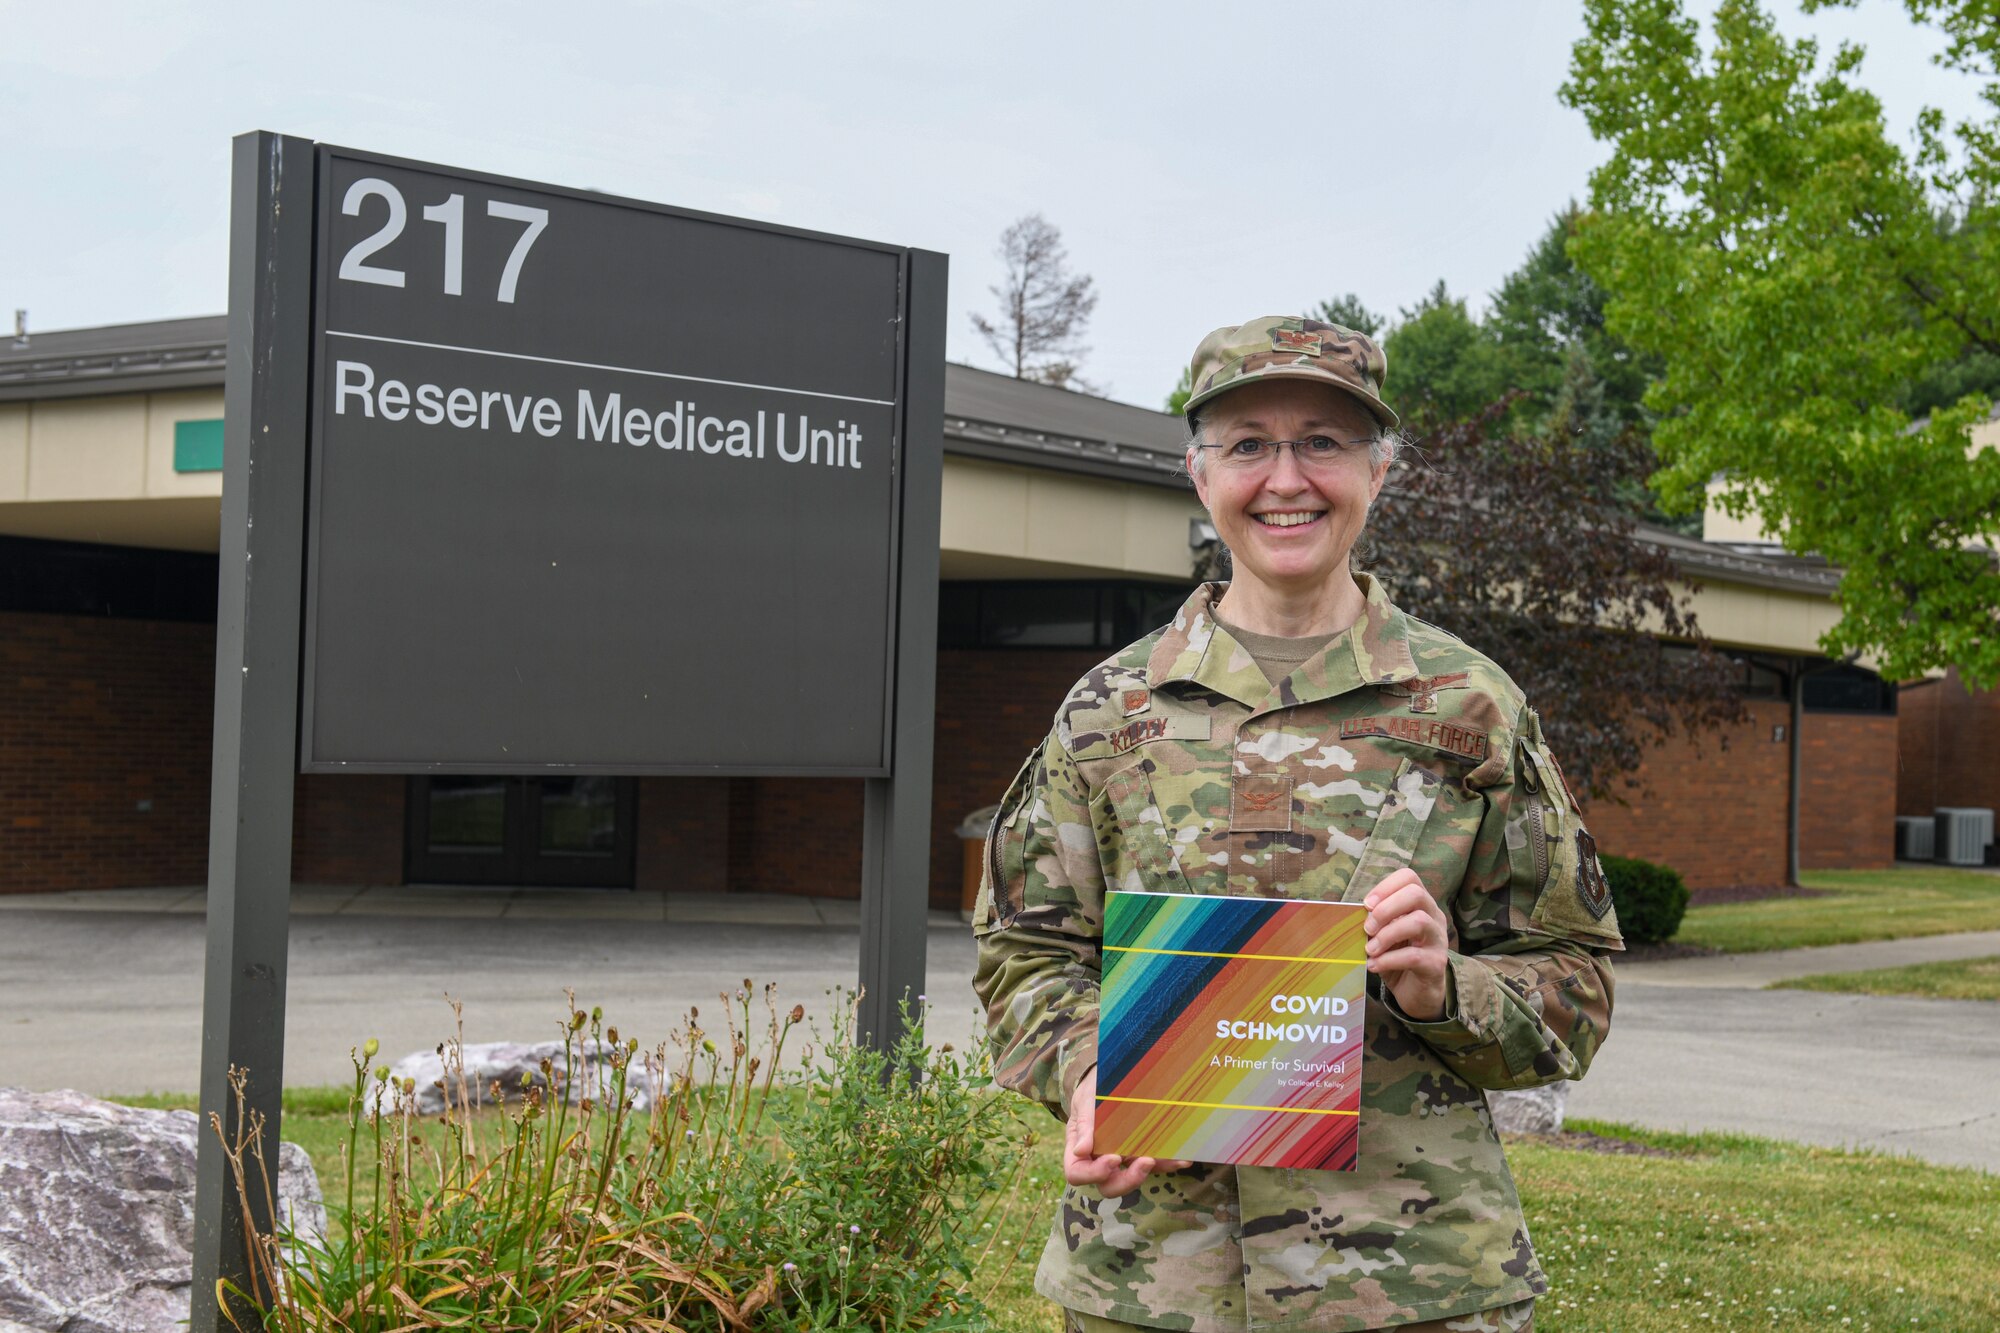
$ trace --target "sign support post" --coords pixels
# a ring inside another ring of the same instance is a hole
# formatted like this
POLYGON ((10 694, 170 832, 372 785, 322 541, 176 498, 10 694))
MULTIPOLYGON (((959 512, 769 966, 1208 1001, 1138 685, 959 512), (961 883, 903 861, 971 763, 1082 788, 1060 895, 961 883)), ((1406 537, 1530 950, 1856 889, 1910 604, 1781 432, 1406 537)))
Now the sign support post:
POLYGON ((901 1036, 899 1002, 923 993, 926 964, 939 564, 945 336, 948 258, 935 252, 911 251, 908 257, 902 433, 900 504, 903 517, 898 555, 892 777, 865 780, 861 902, 859 1031, 865 1038, 886 1049, 901 1036))
POLYGON ((249 1236, 274 1234, 262 1188, 240 1194, 212 1122, 239 1129, 231 1070, 247 1076, 244 1106, 269 1169, 278 1165, 296 773, 807 775, 864 779, 860 1036, 883 1046, 899 1036, 899 1002, 922 989, 926 955, 947 268, 945 255, 732 219, 257 133, 234 139, 223 493, 191 1329, 232 1327, 220 1284, 252 1296, 249 1236))
MULTIPOLYGON (((234 1128, 230 1068, 248 1071, 246 1111, 261 1116, 263 1158, 276 1172, 279 1144, 304 550, 300 541, 306 501, 314 180, 314 146, 306 140, 262 132, 238 136, 232 144, 231 245, 215 705, 191 1324, 194 1333, 211 1333, 229 1327, 217 1300, 218 1279, 248 1286, 244 1220, 210 1116, 234 1128)), ((270 1234, 264 1201, 254 1189, 249 1204, 257 1230, 270 1234)))

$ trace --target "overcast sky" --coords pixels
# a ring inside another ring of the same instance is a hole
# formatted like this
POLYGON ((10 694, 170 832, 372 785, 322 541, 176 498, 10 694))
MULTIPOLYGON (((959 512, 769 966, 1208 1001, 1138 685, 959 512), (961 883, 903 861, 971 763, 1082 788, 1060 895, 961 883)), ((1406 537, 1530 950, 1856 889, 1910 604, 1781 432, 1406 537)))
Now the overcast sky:
MULTIPOLYGON (((1063 230, 1074 267, 1095 277, 1100 295, 1084 371, 1116 398, 1158 406, 1199 338, 1214 325, 1294 310, 1348 289, 1384 313, 1412 303, 1438 278, 1479 302, 1521 258, 1565 199, 1582 196, 1601 149, 1555 97, 1581 17, 1574 0, 1409 0, 1246 7, 1213 3, 868 3, 864 0, 624 4, 94 3, 0 1, 0 318, 22 306, 38 330, 221 312, 224 307, 229 136, 267 128, 371 150, 942 251, 952 255, 951 357, 996 367, 967 316, 992 305, 997 233, 1018 215, 1039 210, 1063 230)), ((1929 65, 1936 37, 1908 23, 1897 0, 1863 0, 1858 12, 1802 18, 1780 0, 1787 28, 1866 44, 1865 81, 1883 96, 1899 136, 1924 101, 1969 113, 1970 85, 1929 65)))

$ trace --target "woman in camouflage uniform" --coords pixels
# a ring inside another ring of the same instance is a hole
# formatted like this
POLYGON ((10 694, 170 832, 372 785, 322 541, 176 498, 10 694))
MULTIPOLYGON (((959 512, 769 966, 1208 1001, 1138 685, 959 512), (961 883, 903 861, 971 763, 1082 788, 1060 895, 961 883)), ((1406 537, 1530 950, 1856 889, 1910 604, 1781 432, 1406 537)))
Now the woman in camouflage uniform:
POLYGON ((1403 614, 1348 558, 1391 462, 1395 417, 1380 399, 1384 356, 1368 337, 1316 321, 1269 317, 1211 333, 1193 359, 1188 470, 1233 559, 1234 581, 1198 587, 1171 623, 1088 672, 1059 707, 1053 729, 1006 793, 989 838, 975 985, 986 1007, 999 1080, 1066 1119, 1065 1192, 1036 1280, 1076 1330, 1525 1330, 1545 1283, 1483 1094, 1581 1076, 1609 1025, 1612 979, 1606 953, 1623 947, 1593 845, 1532 711, 1502 669, 1452 636, 1403 614), (1339 899, 1366 904, 1369 969, 1357 1171, 1340 1173, 1119 1159, 1092 1151, 1103 894, 1109 889, 1339 899))

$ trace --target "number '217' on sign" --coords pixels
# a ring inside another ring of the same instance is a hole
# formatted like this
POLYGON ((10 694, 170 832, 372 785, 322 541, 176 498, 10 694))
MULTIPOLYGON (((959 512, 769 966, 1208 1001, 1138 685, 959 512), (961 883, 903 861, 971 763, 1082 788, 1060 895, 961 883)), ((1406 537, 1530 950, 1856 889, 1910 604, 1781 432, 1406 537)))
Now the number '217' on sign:
MULTIPOLYGON (((366 263, 399 238, 407 224, 409 209, 398 187, 375 176, 353 181, 343 197, 341 212, 348 216, 359 216, 365 199, 379 197, 388 205, 388 215, 378 231, 357 241, 342 259, 337 276, 342 280, 402 288, 407 280, 403 270, 366 263)), ((515 242, 501 274, 496 295, 499 302, 513 304, 522 268, 535 242, 548 224, 548 210, 496 200, 486 201, 487 217, 527 224, 515 242)), ((422 207, 423 220, 443 226, 443 293, 452 296, 462 295, 465 239, 465 195, 453 192, 442 202, 422 207)))

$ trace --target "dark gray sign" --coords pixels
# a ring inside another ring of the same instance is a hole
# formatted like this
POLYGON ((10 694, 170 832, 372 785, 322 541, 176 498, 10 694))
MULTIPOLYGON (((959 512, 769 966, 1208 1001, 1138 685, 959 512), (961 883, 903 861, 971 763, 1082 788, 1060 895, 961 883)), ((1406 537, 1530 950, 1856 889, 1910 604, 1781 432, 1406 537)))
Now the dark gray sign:
MULTIPOLYGON (((294 775, 296 771, 807 773, 862 776, 859 1032, 885 1045, 900 1033, 899 1002, 924 980, 947 276, 946 258, 340 150, 260 131, 232 143, 229 335, 200 1104, 203 1117, 259 1134, 264 1160, 275 1160, 281 1119, 294 775)), ((221 1136, 203 1133, 198 1146, 190 1329, 212 1333, 257 1322, 248 1291, 248 1228, 271 1234, 268 1198, 232 1189, 221 1136)))
POLYGON ((305 771, 531 772, 549 767, 609 773, 753 772, 882 775, 889 771, 906 262, 899 249, 322 147, 318 153, 311 478, 301 764, 305 771))

